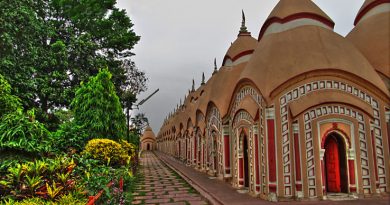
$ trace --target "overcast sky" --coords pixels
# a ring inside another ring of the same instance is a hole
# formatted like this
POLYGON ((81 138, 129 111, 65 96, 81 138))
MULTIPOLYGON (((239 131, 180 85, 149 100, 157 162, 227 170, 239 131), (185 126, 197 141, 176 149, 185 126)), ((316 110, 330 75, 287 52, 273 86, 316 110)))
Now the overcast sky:
MULTIPOLYGON (((118 7, 126 10, 134 25, 134 31, 142 38, 132 51, 136 54, 133 58, 139 69, 145 71, 149 79, 147 91, 138 96, 138 100, 142 100, 158 88, 161 90, 141 106, 139 112, 144 112, 148 118, 156 136, 165 117, 185 95, 191 87, 193 77, 197 88, 200 84, 202 72, 205 72, 206 80, 210 77, 213 70, 213 59, 217 58, 218 68, 221 64, 224 56, 231 42, 236 39, 241 22, 241 8, 245 13, 247 26, 253 37, 257 38, 262 25, 279 0, 197 0, 193 1, 187 0, 118 0, 118 7)), ((353 27, 353 21, 364 0, 313 0, 316 4, 335 21, 335 31, 344 37, 353 27)))

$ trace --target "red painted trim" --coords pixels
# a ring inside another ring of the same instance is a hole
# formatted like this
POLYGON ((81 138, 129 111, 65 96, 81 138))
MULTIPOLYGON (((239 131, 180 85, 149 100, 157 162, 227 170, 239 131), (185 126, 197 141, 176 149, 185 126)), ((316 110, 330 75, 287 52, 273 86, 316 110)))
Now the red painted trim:
MULTIPOLYGON (((98 194, 97 194, 94 196, 89 196, 89 201, 88 199, 87 205, 94 205, 94 204, 101 196, 105 190, 106 189, 103 189, 99 191, 98 194)), ((110 188, 113 184, 114 186, 114 181, 110 181, 106 186, 108 188, 110 188)))
POLYGON ((364 16, 366 14, 372 9, 377 6, 381 4, 388 3, 390 3, 390 0, 379 0, 375 1, 366 6, 356 17, 354 23, 355 27, 364 16))
POLYGON ((259 184, 260 184, 260 180, 259 167, 259 156, 258 143, 259 145, 258 140, 258 135, 256 134, 254 135, 255 141, 255 159, 256 175, 256 185, 259 184))
POLYGON ((296 181, 301 181, 301 172, 300 161, 299 144, 299 137, 298 133, 294 133, 294 146, 295 162, 295 168, 296 172, 295 177, 296 175, 296 181))
POLYGON ((229 139, 229 135, 225 135, 224 138, 224 146, 225 162, 225 169, 230 169, 230 150, 229 139))
POLYGON ((348 160, 349 170, 350 183, 351 185, 355 185, 356 184, 355 179, 355 171, 354 164, 354 160, 348 160))
POLYGON ((372 147, 373 149, 373 159, 374 157, 373 163, 374 161, 375 172, 376 182, 380 181, 379 180, 378 172, 377 167, 377 162, 376 151, 375 136, 373 130, 371 132, 372 147))
POLYGON ((274 17, 271 18, 266 21, 263 25, 260 31, 259 38, 258 36, 258 41, 260 41, 263 36, 265 32, 271 24, 275 23, 279 23, 283 24, 291 21, 303 18, 307 18, 319 21, 332 28, 333 29, 335 24, 331 21, 324 17, 317 14, 306 12, 300 12, 302 13, 298 13, 290 15, 284 18, 274 17))
POLYGON ((233 62, 242 57, 248 55, 253 54, 254 50, 253 48, 252 50, 250 50, 244 51, 240 53, 234 57, 232 58, 233 62))
POLYGON ((269 192, 272 193, 276 193, 277 185, 275 184, 269 184, 269 192))
POLYGON ((252 54, 254 51, 254 49, 250 50, 244 51, 240 53, 233 57, 231 57, 227 55, 226 54, 223 61, 223 65, 225 65, 227 59, 229 59, 233 62, 242 57, 248 55, 252 54))
POLYGON ((302 184, 298 183, 296 183, 296 190, 298 191, 302 191, 302 184))
POLYGON ((275 139, 275 134, 274 119, 267 119, 268 140, 268 155, 269 173, 269 181, 272 182, 276 182, 276 166, 275 139))

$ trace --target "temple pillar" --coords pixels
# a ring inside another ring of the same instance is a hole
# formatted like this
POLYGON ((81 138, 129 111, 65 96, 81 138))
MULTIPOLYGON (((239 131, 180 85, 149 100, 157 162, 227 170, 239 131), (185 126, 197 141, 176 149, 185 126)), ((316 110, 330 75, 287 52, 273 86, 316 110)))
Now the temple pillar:
POLYGON ((230 140, 229 131, 229 127, 228 125, 224 125, 222 129, 223 137, 223 162, 224 177, 231 177, 230 157, 230 140))
POLYGON ((299 125, 297 122, 292 124, 293 131, 294 143, 295 169, 295 196, 298 198, 302 198, 303 196, 302 186, 301 167, 301 159, 300 150, 299 131, 299 125))
POLYGON ((276 198, 277 186, 277 175, 276 156, 275 127, 275 109, 273 108, 267 108, 266 111, 267 132, 268 148, 268 166, 269 180, 268 178, 269 184, 268 183, 269 193, 274 196, 270 197, 275 198, 276 198))

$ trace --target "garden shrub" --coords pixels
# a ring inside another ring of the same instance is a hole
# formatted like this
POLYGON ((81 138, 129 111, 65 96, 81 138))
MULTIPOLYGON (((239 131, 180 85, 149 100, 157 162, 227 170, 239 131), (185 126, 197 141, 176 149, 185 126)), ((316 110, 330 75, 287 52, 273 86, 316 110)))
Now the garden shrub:
POLYGON ((36 197, 30 198, 25 199, 21 201, 16 201, 11 199, 7 200, 3 203, 0 202, 1 205, 48 205, 84 205, 87 203, 87 199, 85 198, 80 198, 77 196, 72 195, 74 194, 68 194, 60 197, 57 201, 53 202, 54 201, 48 201, 41 198, 36 197))
POLYGON ((11 94, 11 87, 7 80, 0 74, 0 118, 5 114, 16 111, 17 110, 21 108, 21 100, 17 97, 11 94))
POLYGON ((93 158, 101 161, 107 164, 118 165, 123 165, 129 162, 131 157, 128 155, 128 151, 122 147, 123 146, 119 143, 109 139, 93 139, 89 141, 88 142, 82 154, 93 158))
POLYGON ((1 118, 0 125, 0 149, 4 149, 19 150, 34 153, 45 153, 51 151, 51 133, 47 130, 43 124, 35 120, 34 111, 28 111, 26 115, 20 108, 16 111, 5 115, 1 118))
POLYGON ((88 83, 82 83, 79 89, 76 91, 75 96, 71 104, 71 108, 74 115, 75 124, 83 127, 89 134, 95 138, 105 138, 108 136, 115 140, 125 137, 126 125, 126 120, 119 98, 116 93, 115 87, 111 80, 112 75, 107 69, 103 69, 95 76, 89 79, 88 83))
POLYGON ((82 201, 87 198, 81 193, 84 189, 81 183, 77 181, 77 176, 74 170, 76 164, 72 158, 64 157, 58 157, 54 159, 48 159, 36 160, 32 162, 19 163, 9 167, 4 175, 0 176, 0 198, 5 199, 4 203, 16 204, 16 201, 25 200, 17 203, 22 204, 55 204, 52 202, 56 201, 56 204, 67 204, 66 202, 62 203, 58 203, 61 201, 73 201, 77 204, 72 198, 78 198, 82 201))
POLYGON ((123 149, 125 149, 130 157, 133 158, 135 156, 136 152, 136 147, 135 145, 124 140, 121 140, 119 141, 123 149))
POLYGON ((89 138, 89 134, 87 132, 83 127, 78 125, 72 121, 68 121, 60 125, 59 129, 55 132, 53 134, 53 138, 55 139, 53 148, 54 147, 57 152, 61 152, 68 153, 74 151, 81 152, 85 146, 86 143, 89 138))

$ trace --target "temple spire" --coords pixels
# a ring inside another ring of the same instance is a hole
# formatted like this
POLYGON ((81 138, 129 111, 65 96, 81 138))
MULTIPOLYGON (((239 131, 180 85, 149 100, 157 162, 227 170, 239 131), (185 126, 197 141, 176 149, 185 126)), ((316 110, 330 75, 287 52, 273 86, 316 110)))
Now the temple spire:
POLYGON ((240 31, 240 33, 248 33, 247 28, 245 24, 246 24, 245 14, 243 10, 242 11, 242 21, 240 31))
POLYGON ((192 90, 190 91, 194 92, 195 90, 195 82, 193 78, 192 81, 192 90))
POLYGON ((202 80, 201 85, 204 85, 205 83, 205 76, 203 71, 202 76, 202 80))
POLYGON ((214 70, 212 74, 213 75, 218 72, 217 68, 216 57, 214 60, 214 70))

